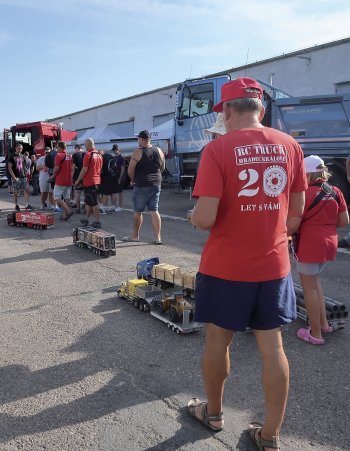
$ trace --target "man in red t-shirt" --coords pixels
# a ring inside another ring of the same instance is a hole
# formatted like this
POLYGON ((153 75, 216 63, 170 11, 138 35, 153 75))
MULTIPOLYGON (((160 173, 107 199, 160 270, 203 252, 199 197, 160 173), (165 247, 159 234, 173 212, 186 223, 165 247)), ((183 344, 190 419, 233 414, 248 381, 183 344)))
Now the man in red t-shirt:
POLYGON ((72 159, 71 155, 68 155, 66 149, 66 145, 64 142, 60 141, 57 146, 57 154, 55 158, 54 164, 53 177, 55 180, 55 184, 53 193, 55 202, 63 209, 63 214, 61 218, 63 220, 68 220, 74 213, 68 206, 71 193, 73 169, 72 159))
POLYGON ((214 431, 220 431, 223 426, 222 399, 225 380, 229 371, 229 347, 235 331, 244 331, 248 327, 253 329, 263 360, 263 381, 266 405, 266 417, 263 425, 251 425, 250 432, 255 443, 268 449, 278 448, 278 437, 286 406, 289 378, 288 362, 283 350, 280 326, 296 319, 295 293, 290 273, 287 233, 293 231, 299 225, 304 205, 304 192, 307 187, 301 148, 293 138, 279 131, 264 127, 261 123, 264 113, 262 102, 263 89, 256 81, 249 78, 240 78, 222 86, 222 99, 213 109, 217 112, 222 112, 227 133, 211 142, 204 149, 193 194, 198 200, 191 217, 192 225, 204 230, 210 230, 210 234, 202 254, 196 285, 196 307, 195 320, 206 323, 206 344, 203 357, 203 376, 208 402, 201 402, 195 398, 187 404, 191 415, 214 431))
POLYGON ((74 185, 77 186, 83 181, 85 199, 86 209, 85 217, 80 222, 86 227, 89 223, 89 217, 93 213, 95 221, 90 225, 95 228, 101 228, 99 207, 98 206, 98 191, 101 180, 102 157, 95 148, 93 139, 89 138, 85 140, 86 153, 83 160, 83 167, 74 185))

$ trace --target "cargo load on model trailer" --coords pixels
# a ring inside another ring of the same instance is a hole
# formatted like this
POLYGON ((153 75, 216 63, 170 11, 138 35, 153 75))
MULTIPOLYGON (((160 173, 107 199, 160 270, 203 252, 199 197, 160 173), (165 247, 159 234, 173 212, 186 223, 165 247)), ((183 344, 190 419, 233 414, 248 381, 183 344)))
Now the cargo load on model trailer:
MULTIPOLYGON (((300 144, 306 156, 316 154, 320 156, 327 164, 332 174, 331 183, 341 189, 348 203, 350 203, 350 185, 347 180, 346 171, 346 159, 350 152, 350 94, 328 95, 293 97, 273 86, 258 80, 264 89, 264 105, 266 110, 263 125, 275 128, 293 136, 300 144)), ((212 137, 204 131, 213 125, 216 119, 216 114, 211 109, 221 98, 221 86, 230 79, 226 76, 210 77, 198 80, 189 80, 179 85, 176 96, 175 126, 173 156, 177 161, 181 184, 189 183, 194 184, 201 153, 204 147, 212 137)))

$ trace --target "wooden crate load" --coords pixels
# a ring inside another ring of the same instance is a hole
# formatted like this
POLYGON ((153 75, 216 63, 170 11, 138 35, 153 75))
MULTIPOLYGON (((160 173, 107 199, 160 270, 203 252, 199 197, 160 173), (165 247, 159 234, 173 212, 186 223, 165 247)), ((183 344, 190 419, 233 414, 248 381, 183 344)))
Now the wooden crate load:
POLYGON ((167 264, 157 264, 159 265, 154 265, 152 269, 152 277, 161 280, 166 281, 171 283, 175 283, 175 279, 181 278, 181 272, 180 267, 175 266, 167 264))
POLYGON ((196 273, 197 272, 187 272, 183 274, 183 287, 186 288, 194 290, 195 289, 196 273))

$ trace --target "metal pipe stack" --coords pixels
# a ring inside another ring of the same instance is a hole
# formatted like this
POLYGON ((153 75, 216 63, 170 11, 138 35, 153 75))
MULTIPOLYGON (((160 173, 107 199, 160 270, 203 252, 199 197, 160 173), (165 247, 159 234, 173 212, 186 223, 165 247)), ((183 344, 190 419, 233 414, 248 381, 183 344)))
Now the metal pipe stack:
MULTIPOLYGON (((335 330, 344 329, 345 325, 345 322, 348 317, 348 311, 346 305, 335 300, 331 298, 325 296, 326 311, 329 325, 335 330)), ((301 286, 295 283, 294 282, 294 287, 296 296, 297 312, 297 316, 308 323, 308 319, 307 312, 305 305, 303 291, 301 286)))

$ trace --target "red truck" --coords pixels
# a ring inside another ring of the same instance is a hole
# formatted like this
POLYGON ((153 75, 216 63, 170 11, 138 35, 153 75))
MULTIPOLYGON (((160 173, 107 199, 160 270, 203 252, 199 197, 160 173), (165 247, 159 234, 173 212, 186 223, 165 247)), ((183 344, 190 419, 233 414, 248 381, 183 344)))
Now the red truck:
POLYGON ((60 124, 45 122, 33 122, 29 123, 17 124, 9 129, 4 129, 3 142, 5 156, 8 155, 10 148, 14 149, 16 143, 21 142, 23 146, 23 152, 28 151, 31 156, 34 152, 38 157, 45 154, 45 147, 52 147, 52 141, 71 141, 76 139, 77 133, 73 131, 64 130, 60 124))
POLYGON ((33 211, 26 212, 12 212, 7 215, 7 219, 8 225, 13 226, 21 227, 36 228, 43 229, 52 228, 55 220, 54 213, 49 212, 33 211))

